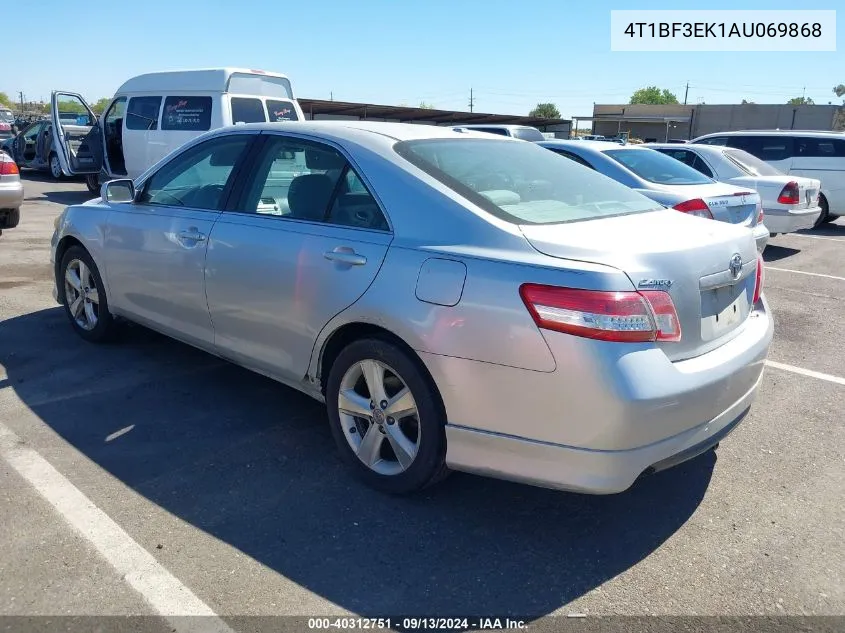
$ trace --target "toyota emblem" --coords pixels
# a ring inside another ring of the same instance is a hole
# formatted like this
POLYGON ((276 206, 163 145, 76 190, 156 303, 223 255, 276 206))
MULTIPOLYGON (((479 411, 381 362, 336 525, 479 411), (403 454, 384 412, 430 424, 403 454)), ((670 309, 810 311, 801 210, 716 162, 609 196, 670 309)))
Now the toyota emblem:
POLYGON ((732 256, 729 265, 729 269, 733 279, 738 279, 742 272, 742 268, 743 264, 741 255, 737 253, 732 256))

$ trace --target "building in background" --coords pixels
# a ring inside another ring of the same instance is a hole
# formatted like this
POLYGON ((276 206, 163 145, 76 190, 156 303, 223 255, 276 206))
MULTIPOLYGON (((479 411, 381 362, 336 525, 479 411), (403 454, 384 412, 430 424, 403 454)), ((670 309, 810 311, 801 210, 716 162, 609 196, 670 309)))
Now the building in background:
POLYGON ((593 133, 608 136, 629 132, 631 137, 649 141, 687 140, 709 133, 753 129, 796 129, 834 131, 845 131, 845 106, 827 105, 748 104, 718 105, 701 104, 697 105, 617 105, 595 104, 592 116, 573 117, 577 128, 579 121, 591 121, 593 133))
POLYGON ((568 119, 549 119, 526 116, 455 111, 416 107, 396 106, 299 98, 297 99, 307 119, 318 120, 365 120, 439 125, 484 124, 525 125, 534 127, 557 138, 569 138, 573 122, 568 119))

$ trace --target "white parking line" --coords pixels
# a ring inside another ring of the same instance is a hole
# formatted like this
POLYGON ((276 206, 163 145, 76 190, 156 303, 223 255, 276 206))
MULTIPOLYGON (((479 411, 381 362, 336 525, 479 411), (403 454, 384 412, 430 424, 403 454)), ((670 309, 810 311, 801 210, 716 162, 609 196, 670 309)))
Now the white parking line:
POLYGON ((845 386, 845 378, 843 378, 798 367, 769 360, 766 360, 766 365, 778 369, 826 381, 845 386))
POLYGON ((792 235, 799 237, 832 241, 841 242, 845 242, 845 239, 841 238, 814 235, 810 235, 798 233, 792 233, 792 235))
POLYGON ((25 445, 8 427, 0 423, 0 455, 72 526, 107 560, 131 587, 137 591, 156 612, 168 620, 174 631, 181 633, 198 633, 210 630, 217 633, 233 633, 231 629, 201 600, 125 532, 122 528, 100 509, 38 453, 25 445), (201 618, 183 616, 207 616, 201 618))
POLYGON ((818 277, 834 279, 836 280, 845 281, 845 277, 841 277, 830 275, 825 274, 802 271, 790 269, 786 269, 765 265, 766 270, 771 270, 783 272, 788 272, 792 273, 818 277))

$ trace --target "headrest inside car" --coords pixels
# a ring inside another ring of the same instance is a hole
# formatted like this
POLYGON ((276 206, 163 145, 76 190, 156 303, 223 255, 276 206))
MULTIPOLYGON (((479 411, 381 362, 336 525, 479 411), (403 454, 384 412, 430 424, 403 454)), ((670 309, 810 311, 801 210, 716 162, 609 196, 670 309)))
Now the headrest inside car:
POLYGON ((342 169, 345 165, 345 159, 340 155, 334 152, 329 152, 312 149, 305 149, 305 155, 306 165, 308 169, 317 170, 323 170, 342 169))
POLYGON ((209 158, 209 164, 212 166, 233 166, 237 160, 243 149, 243 145, 239 142, 226 144, 216 149, 209 158))

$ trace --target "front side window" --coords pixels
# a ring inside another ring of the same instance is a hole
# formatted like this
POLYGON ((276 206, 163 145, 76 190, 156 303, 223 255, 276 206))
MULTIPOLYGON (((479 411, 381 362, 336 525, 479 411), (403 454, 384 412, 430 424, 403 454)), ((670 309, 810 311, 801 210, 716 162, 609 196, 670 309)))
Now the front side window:
POLYGON ((267 102, 267 109, 270 122, 289 121, 299 120, 297 114, 292 102, 288 101, 268 99, 267 102))
POLYGON ((162 97, 158 96, 146 96, 142 97, 134 97, 130 98, 127 108, 126 117, 126 128, 132 130, 154 130, 158 129, 158 120, 162 97))
POLYGON ((644 180, 657 184, 672 185, 690 185, 711 184, 713 181, 689 166, 669 156, 653 150, 643 149, 617 150, 613 149, 602 152, 610 157, 644 180))
POLYGON ((169 96, 165 98, 161 130, 196 131, 206 131, 210 129, 211 123, 212 97, 208 96, 169 96))
POLYGON ((232 118, 232 124, 265 122, 266 120, 263 104, 260 99, 256 98, 232 97, 230 101, 232 118))
POLYGON ((343 156, 334 148, 318 143, 280 136, 272 136, 262 151, 254 170, 255 178, 245 193, 243 212, 262 214, 376 230, 387 230, 387 223, 372 195, 343 156))
POLYGON ((58 111, 59 123, 62 125, 75 125, 89 127, 95 125, 95 120, 84 101, 77 95, 60 93, 56 95, 56 106, 58 111))
POLYGON ((238 160, 243 153, 252 135, 236 134, 212 139, 190 148, 166 164, 147 181, 138 202, 146 204, 213 210, 219 209, 222 201, 222 194, 238 160))
POLYGON ((513 224, 554 224, 653 211, 664 207, 611 179, 533 143, 520 143, 496 139, 462 138, 416 140, 397 143, 394 147, 397 154, 488 213, 513 224))
POLYGON ((122 97, 114 101, 107 112, 105 119, 106 126, 116 127, 119 130, 126 111, 126 97, 122 97))

